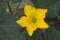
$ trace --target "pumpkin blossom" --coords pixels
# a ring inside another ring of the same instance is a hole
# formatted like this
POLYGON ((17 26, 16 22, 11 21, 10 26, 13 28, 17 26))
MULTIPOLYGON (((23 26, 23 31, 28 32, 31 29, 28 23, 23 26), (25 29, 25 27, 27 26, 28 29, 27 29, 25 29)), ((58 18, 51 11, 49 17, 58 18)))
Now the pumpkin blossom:
POLYGON ((22 16, 19 20, 16 21, 17 23, 18 24, 22 27, 26 27, 27 33, 28 31, 29 36, 32 36, 33 32, 36 30, 38 29, 36 28, 45 29, 49 27, 48 25, 44 20, 45 17, 47 12, 47 9, 37 8, 37 10, 34 6, 26 5, 25 4, 24 11, 24 12, 26 16, 22 16))

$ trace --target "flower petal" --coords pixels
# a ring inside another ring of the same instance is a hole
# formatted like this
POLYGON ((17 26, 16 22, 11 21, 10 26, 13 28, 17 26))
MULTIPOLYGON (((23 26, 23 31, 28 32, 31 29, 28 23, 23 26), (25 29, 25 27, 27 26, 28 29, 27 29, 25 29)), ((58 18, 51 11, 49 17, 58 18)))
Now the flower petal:
POLYGON ((23 16, 18 20, 16 21, 17 23, 18 24, 23 27, 27 26, 28 25, 28 21, 27 17, 23 16))
POLYGON ((37 23, 38 28, 43 29, 49 28, 48 24, 42 19, 40 19, 37 23))
POLYGON ((48 9, 37 9, 35 15, 37 18, 43 18, 41 19, 45 18, 47 10, 48 9))
POLYGON ((31 35, 32 37, 33 32, 37 29, 37 26, 31 23, 31 24, 27 26, 27 31, 30 37, 31 35))
POLYGON ((34 6, 26 5, 25 4, 24 11, 25 15, 28 16, 29 16, 35 13, 36 10, 34 6))

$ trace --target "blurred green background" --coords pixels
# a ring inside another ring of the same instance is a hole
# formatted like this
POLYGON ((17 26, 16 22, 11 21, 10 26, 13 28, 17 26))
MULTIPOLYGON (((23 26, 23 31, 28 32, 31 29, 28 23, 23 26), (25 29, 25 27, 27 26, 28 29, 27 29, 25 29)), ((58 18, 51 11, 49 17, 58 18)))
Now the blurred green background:
MULTIPOLYGON (((0 0, 0 40, 41 40, 41 34, 40 29, 36 30, 33 35, 34 36, 30 37, 29 36, 26 31, 25 29, 23 32, 20 32, 21 28, 20 26, 16 24, 16 20, 17 20, 15 17, 15 16, 8 15, 10 14, 6 12, 6 7, 5 0, 0 0)), ((52 18, 56 18, 57 17, 60 21, 60 0, 32 0, 32 1, 37 9, 38 7, 43 8, 47 8, 48 10, 46 18, 47 17, 52 18)), ((45 40, 60 40, 60 30, 54 29, 51 25, 50 28, 46 29, 45 36, 45 40)), ((18 0, 11 0, 14 2, 18 2, 18 0)), ((48 23, 50 24, 49 21, 48 23)), ((19 0, 19 1, 20 1, 21 0, 19 0)), ((57 27, 57 26, 56 25, 56 27, 57 27)))

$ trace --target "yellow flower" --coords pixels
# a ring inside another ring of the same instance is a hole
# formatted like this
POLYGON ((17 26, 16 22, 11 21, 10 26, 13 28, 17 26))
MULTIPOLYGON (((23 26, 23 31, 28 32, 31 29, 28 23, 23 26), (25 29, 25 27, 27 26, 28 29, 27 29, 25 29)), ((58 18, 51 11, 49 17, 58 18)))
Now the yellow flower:
POLYGON ((27 31, 30 36, 32 36, 33 32, 38 28, 43 29, 45 29, 49 27, 48 25, 44 20, 44 19, 46 15, 47 9, 43 9, 39 8, 36 9, 34 6, 26 5, 25 4, 24 11, 24 12, 26 16, 22 16, 18 21, 17 19, 17 24, 18 24, 23 27, 26 27, 27 31))

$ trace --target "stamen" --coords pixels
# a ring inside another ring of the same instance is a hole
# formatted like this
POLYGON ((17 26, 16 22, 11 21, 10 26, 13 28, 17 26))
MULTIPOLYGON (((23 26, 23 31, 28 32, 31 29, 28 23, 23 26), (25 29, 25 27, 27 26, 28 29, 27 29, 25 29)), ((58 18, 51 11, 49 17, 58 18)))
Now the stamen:
POLYGON ((36 18, 33 18, 32 21, 34 23, 36 23, 37 19, 36 21, 36 18))

